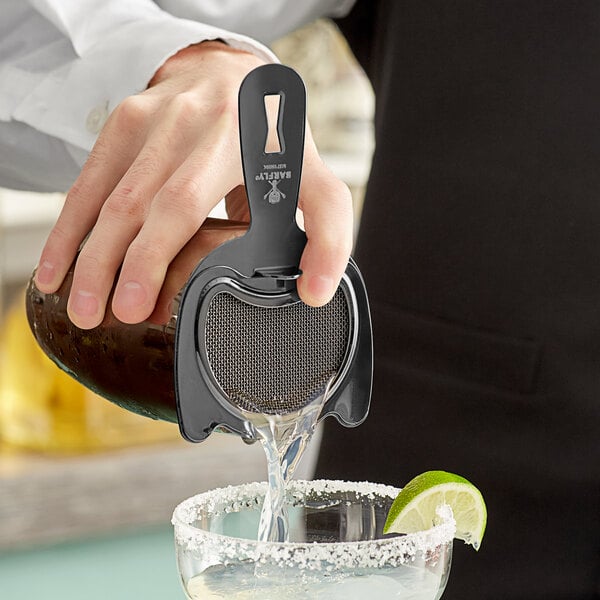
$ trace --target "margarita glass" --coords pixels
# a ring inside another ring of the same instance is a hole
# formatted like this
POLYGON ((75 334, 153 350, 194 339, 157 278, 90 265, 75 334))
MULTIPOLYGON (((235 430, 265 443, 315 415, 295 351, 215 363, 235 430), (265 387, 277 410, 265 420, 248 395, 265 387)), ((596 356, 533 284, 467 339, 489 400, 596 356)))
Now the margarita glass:
POLYGON ((187 598, 191 600, 228 599, 317 599, 337 600, 364 599, 370 592, 379 600, 437 600, 443 592, 449 573, 455 525, 450 509, 444 506, 438 512, 439 522, 426 531, 401 536, 383 535, 382 530, 388 510, 400 490, 393 487, 376 484, 322 480, 318 481, 291 481, 286 487, 286 502, 290 534, 288 542, 258 542, 257 538, 261 509, 267 488, 267 483, 252 483, 209 491, 186 500, 175 509, 173 517, 179 571, 187 598))

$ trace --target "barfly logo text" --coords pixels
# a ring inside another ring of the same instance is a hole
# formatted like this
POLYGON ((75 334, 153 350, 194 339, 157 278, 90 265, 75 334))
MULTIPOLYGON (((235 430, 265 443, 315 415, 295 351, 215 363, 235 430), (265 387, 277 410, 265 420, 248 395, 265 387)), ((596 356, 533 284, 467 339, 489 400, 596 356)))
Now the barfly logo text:
POLYGON ((287 179, 291 179, 292 175, 291 171, 288 170, 284 171, 271 171, 258 173, 255 177, 255 181, 269 181, 287 179))

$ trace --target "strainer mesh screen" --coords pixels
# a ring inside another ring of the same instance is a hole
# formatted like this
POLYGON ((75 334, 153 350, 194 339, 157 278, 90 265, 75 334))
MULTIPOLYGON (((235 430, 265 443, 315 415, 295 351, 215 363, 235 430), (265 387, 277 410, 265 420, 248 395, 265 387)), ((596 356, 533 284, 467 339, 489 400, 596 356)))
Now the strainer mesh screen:
POLYGON ((343 292, 339 288, 336 295, 326 306, 315 308, 301 302, 283 307, 260 307, 245 303, 228 292, 218 292, 211 301, 207 313, 205 335, 206 350, 210 367, 218 383, 234 405, 251 412, 269 414, 284 414, 301 409, 323 391, 325 385, 341 368, 349 342, 350 322, 348 303, 343 292))

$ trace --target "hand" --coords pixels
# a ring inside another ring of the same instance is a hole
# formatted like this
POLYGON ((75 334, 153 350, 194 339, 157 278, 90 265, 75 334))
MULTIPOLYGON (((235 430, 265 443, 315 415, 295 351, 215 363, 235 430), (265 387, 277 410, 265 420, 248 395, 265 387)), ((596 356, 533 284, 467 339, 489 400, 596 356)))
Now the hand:
MULTIPOLYGON (((75 184, 66 197, 64 208, 44 247, 36 274, 36 285, 44 294, 56 292, 85 237, 90 233, 77 259, 68 306, 69 318, 81 329, 93 328, 102 321, 110 292, 117 278, 111 309, 117 318, 126 323, 138 323, 150 317, 163 319, 175 291, 172 277, 161 293, 170 264, 197 232, 209 213, 224 196, 230 218, 247 219, 240 155, 237 108, 238 89, 245 75, 263 62, 257 57, 217 42, 206 42, 181 50, 158 70, 147 90, 124 100, 111 114, 75 184)), ((304 273, 297 284, 301 298, 310 305, 322 305, 332 297, 345 268, 352 245, 352 208, 348 188, 331 174, 320 159, 308 131, 299 205, 303 212, 308 241, 300 265, 304 273)))

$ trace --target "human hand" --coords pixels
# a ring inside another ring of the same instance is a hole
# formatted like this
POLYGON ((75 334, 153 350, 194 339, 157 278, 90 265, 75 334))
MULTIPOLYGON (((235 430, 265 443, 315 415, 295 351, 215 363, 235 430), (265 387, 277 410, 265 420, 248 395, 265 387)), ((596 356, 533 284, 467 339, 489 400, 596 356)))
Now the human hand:
MULTIPOLYGON (((35 282, 40 291, 51 294, 58 289, 83 240, 89 235, 77 258, 68 305, 69 318, 81 329, 93 328, 102 321, 111 289, 115 286, 111 309, 117 318, 126 323, 138 323, 152 316, 153 320, 164 319, 185 270, 175 269, 179 276, 165 278, 173 260, 197 232, 213 207, 225 196, 230 218, 247 219, 239 145, 237 102, 238 89, 246 73, 263 63, 257 56, 231 48, 219 42, 206 42, 181 50, 158 70, 147 90, 124 100, 111 114, 69 195, 42 252, 35 282)), ((298 283, 299 294, 308 305, 322 305, 332 297, 346 266, 352 243, 352 208, 348 188, 331 174, 320 159, 308 131, 299 201, 308 241, 299 266, 304 272, 298 283)))

